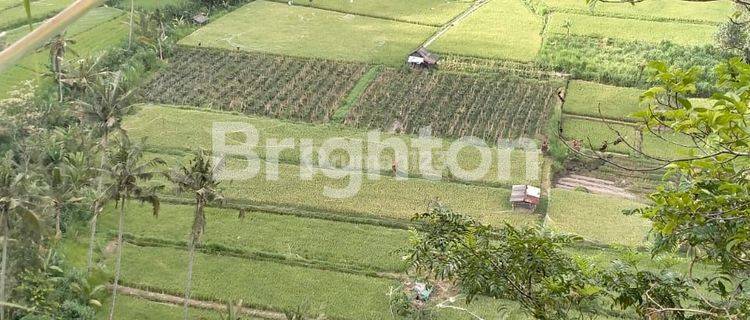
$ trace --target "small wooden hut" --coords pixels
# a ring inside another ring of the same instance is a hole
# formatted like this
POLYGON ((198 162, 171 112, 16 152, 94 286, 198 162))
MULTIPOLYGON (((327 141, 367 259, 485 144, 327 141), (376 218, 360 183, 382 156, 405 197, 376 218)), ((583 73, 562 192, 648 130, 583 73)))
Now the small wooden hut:
POLYGON ((430 52, 426 48, 422 47, 410 54, 407 59, 408 64, 414 67, 419 67, 428 68, 436 66, 439 60, 439 56, 430 52))
POLYGON ((541 196, 541 189, 537 187, 526 185, 514 185, 512 188, 512 192, 510 197, 510 201, 514 209, 521 207, 529 210, 534 211, 536 207, 540 202, 541 196))

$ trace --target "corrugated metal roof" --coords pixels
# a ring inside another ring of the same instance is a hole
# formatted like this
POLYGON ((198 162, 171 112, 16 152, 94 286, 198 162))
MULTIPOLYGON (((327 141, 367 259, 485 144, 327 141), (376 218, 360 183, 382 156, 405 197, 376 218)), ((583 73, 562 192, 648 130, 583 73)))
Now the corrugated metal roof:
POLYGON ((408 63, 412 63, 421 64, 424 62, 424 58, 420 57, 413 56, 409 56, 408 59, 408 63))
POLYGON ((541 195, 541 189, 537 187, 525 185, 513 185, 512 188, 510 199, 511 202, 523 202, 537 205, 540 201, 541 195))
POLYGON ((527 195, 539 198, 541 197, 541 189, 537 187, 531 186, 527 186, 527 187, 526 191, 527 195))

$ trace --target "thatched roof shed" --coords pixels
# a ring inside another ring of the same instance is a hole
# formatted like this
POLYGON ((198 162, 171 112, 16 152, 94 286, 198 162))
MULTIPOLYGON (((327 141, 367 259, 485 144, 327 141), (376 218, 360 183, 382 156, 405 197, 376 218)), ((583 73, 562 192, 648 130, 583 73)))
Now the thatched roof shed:
POLYGON ((415 66, 429 67, 437 65, 439 58, 439 56, 430 52, 426 48, 422 47, 417 50, 413 52, 408 56, 407 61, 410 65, 415 66))

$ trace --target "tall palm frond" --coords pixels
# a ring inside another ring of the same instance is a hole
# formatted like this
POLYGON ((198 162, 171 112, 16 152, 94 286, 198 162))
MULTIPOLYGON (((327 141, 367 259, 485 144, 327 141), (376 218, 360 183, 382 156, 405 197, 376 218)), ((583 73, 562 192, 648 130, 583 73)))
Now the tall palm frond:
POLYGON ((101 137, 105 137, 112 132, 119 131, 123 117, 129 113, 131 109, 133 95, 133 91, 126 88, 123 83, 123 76, 121 72, 116 72, 112 73, 107 73, 97 78, 95 82, 90 86, 85 98, 77 101, 78 110, 78 114, 81 121, 89 126, 101 137))
MULTIPOLYGON (((107 161, 107 150, 110 133, 122 131, 121 124, 123 117, 130 112, 133 92, 125 88, 123 84, 123 77, 121 72, 107 73, 103 71, 88 88, 85 98, 77 101, 78 115, 81 121, 92 129, 92 133, 99 139, 99 146, 101 156, 100 163, 100 172, 102 172, 107 161)), ((91 207, 92 213, 90 224, 90 236, 87 257, 87 269, 91 270, 93 266, 93 254, 95 243, 98 217, 109 198, 106 190, 103 189, 103 177, 98 177, 94 193, 96 199, 91 207)))
POLYGON ((73 63, 67 64, 67 68, 63 69, 61 81, 68 90, 82 93, 88 90, 98 79, 107 75, 106 66, 101 64, 102 55, 98 55, 94 56, 88 56, 77 60, 73 63))
POLYGON ((65 206, 83 201, 84 190, 89 186, 95 172, 91 168, 92 161, 90 157, 92 146, 84 132, 75 126, 67 128, 58 128, 30 139, 35 146, 35 162, 39 164, 42 170, 37 170, 40 174, 41 180, 44 184, 40 191, 45 196, 41 199, 52 209, 55 223, 55 237, 58 241, 61 237, 61 217, 65 206))
POLYGON ((189 319, 189 304, 192 276, 195 257, 196 246, 200 244, 200 239, 205 231, 206 221, 204 212, 204 208, 208 202, 222 198, 218 190, 219 182, 214 175, 216 168, 212 163, 211 156, 204 150, 199 150, 187 165, 182 165, 166 174, 168 180, 175 184, 179 192, 184 192, 188 191, 194 193, 196 204, 192 229, 189 238, 188 246, 189 256, 187 278, 185 293, 184 308, 184 319, 189 319))
POLYGON ((153 205, 154 215, 158 215, 159 205, 157 193, 161 186, 145 186, 141 184, 148 181, 161 172, 157 169, 164 164, 164 161, 158 158, 143 161, 143 150, 141 145, 133 143, 125 134, 121 132, 107 158, 106 172, 109 198, 119 204, 119 211, 117 245, 117 253, 115 267, 115 274, 112 295, 112 306, 110 310, 109 319, 114 319, 114 313, 121 270, 125 209, 127 201, 130 197, 143 201, 147 201, 153 205))

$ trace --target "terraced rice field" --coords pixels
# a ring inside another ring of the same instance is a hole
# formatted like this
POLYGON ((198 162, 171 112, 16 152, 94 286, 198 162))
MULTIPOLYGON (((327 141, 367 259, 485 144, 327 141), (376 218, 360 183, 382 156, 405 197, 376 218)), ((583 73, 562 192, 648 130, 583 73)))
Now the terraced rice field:
MULTIPOLYGON (((136 8, 149 11, 152 10, 171 6, 178 7, 183 5, 190 0, 134 0, 134 4, 136 8)), ((130 1, 122 1, 119 6, 124 9, 129 9, 130 5, 130 1)))
POLYGON ((356 62, 369 62, 393 65, 401 65, 407 55, 437 30, 433 27, 425 26, 304 7, 264 1, 255 1, 224 16, 180 41, 183 45, 212 47, 233 50, 242 50, 294 56, 356 62))
MULTIPOLYGON (((330 319, 391 319, 388 294, 398 283, 393 280, 349 274, 326 270, 293 266, 272 262, 256 261, 213 255, 198 254, 194 278, 194 296, 211 301, 235 301, 241 298, 245 307, 268 310, 281 311, 304 307, 311 315, 324 314, 330 319), (218 272, 226 276, 217 278, 210 276, 218 272)), ((129 286, 157 288, 163 292, 180 295, 182 288, 178 285, 184 278, 184 272, 173 272, 182 269, 187 259, 186 252, 178 249, 141 247, 126 245, 123 263, 124 279, 129 286), (156 260, 161 261, 157 266, 150 263, 156 260), (170 275, 163 276, 166 271, 170 275)), ((519 310, 518 304, 506 301, 477 297, 472 304, 466 305, 459 295, 459 301, 444 304, 463 308, 477 315, 488 317, 504 314, 506 319, 530 319, 519 310)), ((126 297, 118 297, 120 311, 126 314, 145 314, 147 319, 163 319, 153 317, 142 308, 171 319, 177 314, 182 315, 181 310, 168 305, 155 306, 151 303, 126 297), (133 307, 120 309, 122 306, 133 307)), ((435 310, 435 319, 454 320, 466 320, 466 312, 449 308, 435 310)), ((193 309, 190 314, 213 318, 215 313, 193 309)))
MULTIPOLYGON (((389 305, 386 295, 395 281, 386 279, 289 265, 273 262, 248 260, 246 259, 197 253, 193 279, 193 296, 202 300, 217 301, 235 301, 241 299, 249 306, 258 308, 274 310, 293 309, 302 305, 308 305, 312 314, 321 313, 334 317, 356 319, 382 319, 388 316, 389 305)), ((187 260, 187 251, 169 248, 141 247, 126 244, 124 248, 123 265, 123 283, 131 286, 157 288, 178 295, 182 292, 186 271, 184 267, 187 260)))
POLYGON ((563 117, 563 133, 566 138, 571 139, 577 139, 583 142, 584 147, 588 147, 592 145, 593 149, 597 149, 607 141, 608 145, 607 151, 630 154, 635 152, 623 142, 615 146, 613 143, 618 137, 618 131, 628 144, 637 149, 641 147, 641 140, 640 133, 635 126, 626 124, 610 123, 606 123, 599 120, 591 120, 568 117, 563 117))
MULTIPOLYGON (((590 82, 574 80, 570 82, 563 111, 567 114, 579 115, 592 117, 634 122, 642 119, 633 116, 636 113, 644 110, 649 106, 641 104, 640 97, 645 90, 643 89, 611 86, 590 82)), ((708 99, 692 98, 691 103, 695 105, 706 106, 712 102, 708 99)))
MULTIPOLYGON (((583 116, 588 118, 582 118, 566 116, 563 121, 564 133, 568 138, 582 140, 587 147, 590 139, 596 149, 606 141, 610 144, 607 150, 627 154, 638 154, 624 144, 615 145, 611 143, 617 139, 617 135, 612 129, 619 131, 632 146, 652 156, 663 159, 675 159, 689 156, 690 149, 682 147, 694 145, 687 137, 664 131, 660 133, 664 139, 653 134, 646 128, 636 123, 642 120, 634 117, 635 113, 645 110, 648 107, 640 102, 641 89, 616 87, 581 81, 572 81, 569 86, 568 95, 563 110, 565 114, 583 116), (610 122, 610 128, 602 122, 602 118, 610 122), (620 121, 633 123, 619 123, 620 121)), ((712 102, 708 99, 690 99, 693 105, 708 105, 712 102)))
MULTIPOLYGON (((70 46, 65 58, 69 61, 75 61, 81 57, 92 56, 121 43, 127 36, 127 27, 123 22, 123 12, 117 9, 109 8, 97 8, 90 12, 69 28, 65 36, 74 41, 70 46)), ((33 81, 48 69, 49 61, 49 52, 42 48, 37 51, 21 59, 17 65, 6 71, 0 73, 0 99, 7 98, 9 93, 20 84, 26 81, 33 81)), ((10 39, 20 38, 27 30, 22 27, 9 32, 10 39)))
POLYGON ((653 192, 655 187, 664 181, 664 176, 665 170, 659 168, 659 164, 647 159, 623 156, 614 156, 609 160, 617 164, 617 166, 611 164, 599 162, 595 165, 572 164, 569 173, 613 182, 618 187, 623 188, 631 194, 638 195, 645 195, 653 192), (652 169, 651 171, 632 171, 627 168, 652 169))
POLYGON ((571 81, 569 85, 563 111, 566 113, 593 117, 598 118, 604 117, 604 118, 627 121, 637 120, 631 116, 631 115, 645 108, 640 104, 640 95, 643 93, 644 89, 618 87, 583 81, 571 81))
POLYGON ((662 0, 646 1, 640 2, 635 5, 626 5, 616 2, 609 3, 600 1, 592 11, 585 1, 571 0, 533 0, 533 4, 539 11, 543 8, 554 11, 579 13, 584 14, 623 17, 635 19, 672 21, 690 21, 711 24, 725 22, 728 16, 732 14, 733 10, 732 1, 692 1, 688 2, 680 1, 662 0))
POLYGON ((556 13, 551 15, 547 28, 548 32, 559 34, 570 34, 586 36, 594 36, 604 38, 612 38, 630 41, 642 41, 653 42, 670 41, 677 44, 688 46, 710 45, 715 43, 715 34, 718 28, 714 25, 696 24, 689 24, 678 22, 649 21, 566 13, 556 13), (566 23, 571 24, 566 28, 566 23))
POLYGON ((563 129, 565 137, 569 139, 577 139, 583 142, 583 147, 589 147, 590 142, 595 150, 599 148, 606 142, 608 146, 606 151, 632 155, 640 155, 633 148, 654 157, 667 160, 684 158, 690 155, 691 150, 683 146, 694 146, 687 136, 671 133, 667 131, 660 133, 661 138, 649 132, 646 128, 640 129, 632 124, 604 122, 600 120, 581 119, 568 116, 563 118, 563 129), (623 142, 617 145, 612 143, 618 139, 618 132, 630 146, 623 142))
POLYGON ((363 65, 311 59, 297 59, 288 57, 209 49, 187 48, 180 48, 175 52, 174 63, 159 72, 145 87, 143 99, 152 102, 198 106, 307 122, 328 122, 353 86, 356 80, 364 74, 367 69, 363 65))
POLYGON ((346 117, 345 124, 368 129, 378 129, 396 133, 418 134, 422 128, 430 126, 435 135, 458 138, 466 136, 473 136, 491 143, 496 143, 504 139, 514 139, 522 136, 536 138, 544 131, 550 111, 556 101, 555 95, 556 83, 550 82, 522 80, 511 77, 479 77, 459 74, 443 73, 403 72, 387 70, 381 73, 360 98, 346 117))
POLYGON ((559 73, 543 71, 528 63, 524 63, 507 60, 490 59, 470 57, 454 55, 445 55, 441 57, 439 70, 443 71, 463 73, 478 74, 511 75, 520 78, 544 80, 563 83, 568 80, 566 75, 559 73))
POLYGON ((537 64, 545 69, 572 74, 572 78, 620 86, 648 88, 648 75, 644 67, 650 61, 660 60, 681 68, 688 68, 695 67, 702 71, 707 77, 700 79, 697 83, 699 93, 707 94, 716 82, 711 77, 711 70, 727 57, 721 50, 711 46, 687 47, 668 42, 657 43, 641 41, 628 41, 611 38, 602 38, 590 36, 584 36, 548 33, 544 45, 537 58, 537 64))
MULTIPOLYGON (((436 26, 440 26, 446 23, 465 10, 471 5, 472 1, 462 0, 412 0, 408 1, 396 0, 364 0, 352 1, 330 0, 318 0, 314 1, 295 1, 294 5, 310 6, 323 9, 353 14, 427 25, 436 26)), ((277 0, 278 2, 287 3, 287 1, 277 0)))
MULTIPOLYGON (((259 133, 259 144, 256 150, 260 158, 265 159, 273 158, 276 153, 281 162, 289 164, 300 164, 300 149, 278 150, 266 148, 265 142, 271 139, 281 140, 288 138, 298 142, 302 139, 311 139, 313 147, 320 148, 327 139, 342 138, 362 144, 362 155, 373 154, 380 169, 372 171, 390 176, 396 152, 384 144, 387 139, 397 138, 407 146, 413 146, 416 140, 413 136, 397 135, 383 133, 369 140, 369 132, 339 125, 314 125, 232 114, 154 105, 143 105, 138 112, 125 120, 123 125, 133 138, 146 138, 150 149, 155 152, 183 155, 197 149, 212 150, 212 129, 214 123, 232 122, 245 123, 256 128, 259 133)), ((510 153, 507 167, 498 161, 493 161, 486 176, 477 182, 495 186, 507 186, 511 184, 528 183, 539 184, 539 177, 527 177, 527 155, 524 151, 516 150, 510 153), (508 168, 506 176, 501 175, 503 168, 508 168)), ((421 176, 424 171, 419 169, 419 148, 410 148, 408 152, 408 163, 400 162, 398 168, 413 177, 421 176)), ((447 165, 445 159, 451 140, 445 140, 442 147, 431 151, 433 156, 432 166, 447 179, 447 165)), ((476 168, 481 162, 479 151, 467 149, 459 154, 458 164, 465 169, 476 168)), ((229 143, 242 141, 229 135, 228 139, 229 143)), ((541 170, 541 168, 531 166, 528 170, 541 170)), ((374 169, 374 166, 363 165, 363 168, 374 169)), ((314 154, 313 161, 319 160, 314 154)))
POLYGON ((532 13, 521 1, 513 0, 491 0, 467 18, 461 21, 431 45, 429 49, 442 53, 494 59, 505 59, 517 61, 534 61, 542 43, 543 18, 532 13))
MULTIPOLYGON (((416 213, 423 212, 431 202, 437 199, 459 212, 472 216, 486 224, 499 225, 506 222, 517 225, 533 225, 538 223, 539 215, 513 212, 508 201, 510 194, 510 189, 469 185, 450 182, 439 182, 416 178, 405 180, 400 180, 390 177, 381 177, 375 180, 369 178, 366 173, 341 169, 315 169, 311 179, 301 178, 302 167, 296 165, 280 164, 278 168, 278 177, 267 179, 268 165, 262 163, 258 175, 249 179, 226 181, 222 187, 225 197, 234 202, 267 205, 310 210, 362 217, 404 220, 411 219, 416 213), (326 194, 326 190, 342 190, 342 196, 333 197, 326 194), (358 191, 353 196, 349 191, 358 191)), ((166 160, 172 165, 184 158, 158 154, 152 154, 166 160)), ((242 168, 247 164, 234 159, 229 159, 227 165, 232 168, 242 168)))
POLYGON ((559 189, 551 189, 550 203, 547 220, 544 225, 558 231, 576 234, 586 239, 600 243, 633 246, 643 245, 647 242, 646 237, 650 229, 649 221, 638 216, 625 216, 622 210, 640 208, 642 204, 617 197, 604 195, 599 195, 582 192, 559 189))
POLYGON ((0 10, 4 10, 11 7, 22 5, 22 2, 21 2, 14 0, 0 0, 0 10))
MULTIPOLYGON (((155 73, 140 92, 142 105, 122 123, 132 139, 146 138, 147 158, 161 157, 171 166, 184 162, 193 150, 212 149, 212 130, 217 123, 242 123, 258 129, 260 141, 291 138, 296 147, 257 146, 260 168, 256 177, 223 181, 219 187, 228 202, 206 208, 207 223, 193 273, 193 298, 220 304, 243 299, 247 307, 278 312, 304 306, 308 315, 324 314, 331 319, 394 319, 388 297, 408 271, 402 256, 412 234, 410 219, 435 199, 488 225, 543 226, 555 231, 579 235, 598 245, 643 246, 650 226, 644 218, 622 215, 620 211, 644 205, 636 201, 548 187, 538 213, 548 213, 544 222, 538 214, 512 210, 508 202, 510 184, 546 185, 541 176, 526 177, 526 170, 544 172, 544 162, 527 167, 527 154, 513 150, 504 163, 493 157, 487 175, 473 182, 450 175, 444 152, 455 138, 474 135, 493 146, 505 139, 524 137, 540 141, 548 135, 550 118, 558 118, 556 90, 566 85, 566 77, 539 70, 538 66, 604 82, 630 81, 611 78, 616 74, 634 77, 629 84, 642 85, 641 63, 661 50, 665 39, 684 46, 710 45, 717 24, 725 20, 729 1, 692 2, 649 0, 634 6, 602 3, 591 12, 581 0, 491 0, 431 44, 429 49, 444 55, 438 70, 414 70, 403 67, 405 57, 445 24, 475 3, 469 0, 298 0, 290 5, 284 0, 256 0, 215 20, 180 41, 168 65, 155 73), (349 164, 349 157, 334 152, 331 163, 322 163, 317 153, 308 168, 298 143, 307 138, 316 150, 333 137, 360 147, 363 156, 385 147, 384 139, 397 138, 409 147, 407 164, 400 162, 393 149, 386 148, 373 158, 349 164), (444 139, 441 150, 430 150, 431 165, 444 179, 421 175, 416 135, 429 125, 433 135, 444 139), (344 199, 325 195, 326 188, 341 189, 352 185, 359 191, 344 199), (360 170, 372 161, 379 166, 367 174, 360 170), (365 141, 376 130, 381 141, 365 141), (395 178, 392 166, 409 179, 395 178), (240 219, 238 207, 251 207, 240 219), (632 48, 650 47, 647 53, 632 48), (267 178, 276 170, 279 178, 267 178)), ((164 189, 160 217, 152 217, 150 207, 127 202, 122 284, 180 297, 184 289, 187 262, 186 241, 193 222, 193 195, 164 189)), ((679 153, 650 134, 640 133, 631 114, 639 109, 638 90, 576 80, 570 83, 562 118, 564 136, 590 142, 595 150, 607 141, 609 152, 633 154, 624 144, 614 145, 615 135, 605 124, 590 119, 601 114, 636 148, 673 157, 679 153)), ((83 57, 120 43, 128 34, 122 10, 101 7, 68 29, 67 36, 78 41, 72 48, 83 57)), ((435 319, 469 319, 464 307, 480 318, 528 319, 517 303, 481 297, 468 306, 459 294, 453 308, 438 309, 435 319)), ((116 316, 122 319, 182 319, 181 307, 119 295, 116 316)), ((42 49, 0 76, 0 98, 21 81, 34 79, 46 69, 47 53, 42 49)), ((100 220, 98 239, 106 271, 112 269, 111 241, 119 208, 108 206, 100 220)), ((0 0, 0 29, 15 27, 8 36, 11 41, 23 36, 25 14, 9 0, 0 0)), ((67 231, 62 250, 72 265, 83 267, 86 253, 79 234, 67 231)), ((600 266, 622 256, 611 249, 564 249, 600 266)), ((595 169, 604 178, 636 187, 635 178, 655 182, 659 173, 631 177, 605 166, 595 169)), ((34 2, 36 21, 57 11, 72 0, 41 0, 34 2)), ((479 152, 461 152, 457 161, 463 170, 481 165, 479 152)), ((181 4, 188 0, 135 1, 137 7, 146 10, 181 4)), ((218 312, 191 309, 191 317, 223 319, 218 312)), ((248 164, 240 156, 226 158, 228 168, 238 168, 248 164)), ((229 132, 226 137, 232 145, 247 140, 240 132, 229 132)), ((630 158, 625 162, 642 166, 650 164, 630 158)), ((650 260, 648 270, 666 267, 650 260)))
MULTIPOLYGON (((0 2, 0 15, 3 19, 0 22, 0 31, 11 29, 28 23, 28 18, 24 6, 22 5, 22 1, 7 1, 0 2)), ((73 0, 39 0, 35 1, 32 1, 32 9, 31 13, 32 21, 35 22, 50 17, 60 11, 73 2, 73 0)))
MULTIPOLYGON (((267 181, 266 176, 269 165, 263 161, 259 174, 255 178, 227 183, 225 196, 232 199, 254 203, 336 212, 361 216, 371 216, 395 219, 410 219, 415 213, 423 211, 431 200, 438 199, 460 211, 476 217, 484 222, 496 224, 505 221, 517 224, 535 224, 538 220, 537 215, 511 213, 507 199, 510 193, 506 186, 501 188, 444 181, 437 182, 422 178, 413 178, 403 181, 387 175, 370 176, 362 171, 351 171, 341 168, 334 163, 335 167, 314 167, 315 173, 310 180, 300 178, 303 168, 298 165, 299 154, 293 152, 284 156, 287 160, 278 166, 279 178, 275 181, 267 181), (361 181, 361 191, 351 198, 332 199, 325 196, 323 186, 339 189, 347 186, 351 183, 356 186, 361 181)), ((155 140, 148 148, 160 154, 153 154, 168 159, 173 163, 182 159, 186 153, 184 148, 195 149, 211 145, 210 127, 217 120, 231 121, 235 120, 257 123, 259 131, 266 132, 267 137, 304 137, 321 139, 338 134, 356 133, 352 138, 362 137, 365 133, 361 131, 330 131, 325 127, 310 127, 264 119, 257 119, 192 111, 182 111, 177 113, 165 113, 178 116, 157 116, 153 113, 144 113, 145 118, 130 118, 124 124, 133 137, 150 137, 155 140), (175 120, 191 125, 176 125, 175 120), (172 130, 183 128, 184 132, 172 130), (166 151, 175 155, 164 154, 166 151), (166 119, 172 119, 169 124, 166 119)), ((241 168, 245 163, 237 159, 231 158, 228 165, 241 168)), ((466 157, 469 163, 479 158, 466 157)))
MULTIPOLYGON (((120 295, 117 299, 117 304, 115 312, 115 318, 120 319, 148 319, 171 320, 179 320, 184 319, 183 309, 181 305, 166 304, 128 296, 120 295)), ((190 315, 196 319, 209 320, 223 320, 227 313, 191 308, 190 315)), ((104 305, 102 312, 99 311, 97 319, 104 320, 108 319, 109 307, 112 305, 108 303, 104 305)), ((243 317, 238 320, 260 320, 260 318, 255 318, 243 317)))
MULTIPOLYGON (((122 10, 110 7, 98 7, 90 11, 66 29, 65 34, 66 36, 71 37, 82 33, 91 30, 99 25, 115 19, 124 14, 122 10)), ((29 31, 29 26, 21 26, 7 31, 4 39, 9 43, 17 40, 26 35, 29 31)), ((34 28, 35 28, 41 24, 41 22, 37 22, 33 24, 34 28)), ((15 2, 19 3, 21 1, 13 0, 15 2)))
POLYGON ((666 131, 661 132, 655 132, 656 134, 649 132, 645 132, 643 136, 643 152, 650 155, 664 159, 677 159, 688 158, 692 156, 702 154, 701 150, 695 148, 695 144, 689 137, 666 131))
MULTIPOLYGON (((405 266, 398 251, 408 243, 408 231, 377 226, 249 211, 244 219, 238 219, 238 210, 217 208, 208 208, 206 212, 207 224, 202 242, 203 246, 210 250, 223 251, 227 253, 244 253, 248 255, 263 255, 292 260, 298 259, 346 268, 378 271, 405 272, 405 266)), ((163 204, 158 218, 154 218, 150 207, 133 202, 127 205, 126 221, 127 231, 137 238, 161 240, 184 248, 193 220, 195 206, 163 204)), ((107 230, 114 232, 117 228, 117 209, 110 205, 105 211, 100 223, 100 231, 107 230)))

